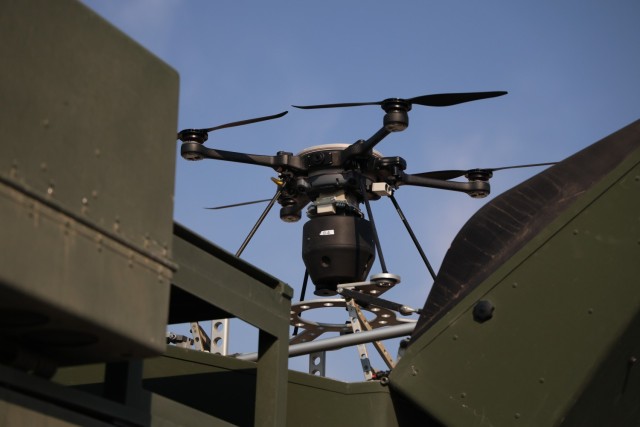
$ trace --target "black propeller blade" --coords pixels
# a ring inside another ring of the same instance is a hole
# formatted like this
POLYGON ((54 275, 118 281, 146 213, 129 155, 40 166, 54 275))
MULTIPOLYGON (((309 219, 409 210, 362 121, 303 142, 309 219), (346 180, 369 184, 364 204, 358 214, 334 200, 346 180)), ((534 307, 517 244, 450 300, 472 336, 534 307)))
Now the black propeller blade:
MULTIPOLYGON (((509 93, 505 91, 494 91, 492 92, 449 93, 425 95, 407 99, 399 99, 402 101, 412 104, 416 104, 426 106, 437 107, 450 106, 462 103, 483 99, 501 96, 509 93)), ((373 105, 382 105, 390 99, 373 102, 349 103, 323 104, 319 105, 301 106, 293 105, 293 107, 303 109, 335 108, 340 107, 347 107, 373 105)))
POLYGON ((204 131, 209 132, 225 128, 235 127, 258 122, 270 120, 282 117, 288 113, 288 110, 280 113, 273 115, 256 118, 239 121, 229 123, 218 126, 205 129, 201 129, 204 131))
POLYGON ((422 177, 444 180, 448 180, 464 176, 473 173, 480 173, 491 174, 496 171, 510 169, 534 167, 547 166, 556 164, 556 162, 551 162, 547 163, 543 163, 509 166, 505 167, 462 170, 445 170, 428 172, 411 175, 422 177))
POLYGON ((207 133, 216 130, 244 125, 279 118, 287 114, 288 110, 274 115, 255 118, 239 121, 229 123, 209 128, 199 129, 187 129, 180 131, 177 135, 177 139, 185 142, 188 140, 195 140, 198 142, 202 143, 208 139, 207 133), (202 141, 197 140, 202 138, 202 141))
POLYGON ((229 208, 236 207, 253 204, 256 204, 270 201, 272 199, 260 199, 262 200, 257 200, 253 201, 245 202, 234 204, 227 205, 214 207, 208 207, 204 209, 207 209, 216 210, 229 208))

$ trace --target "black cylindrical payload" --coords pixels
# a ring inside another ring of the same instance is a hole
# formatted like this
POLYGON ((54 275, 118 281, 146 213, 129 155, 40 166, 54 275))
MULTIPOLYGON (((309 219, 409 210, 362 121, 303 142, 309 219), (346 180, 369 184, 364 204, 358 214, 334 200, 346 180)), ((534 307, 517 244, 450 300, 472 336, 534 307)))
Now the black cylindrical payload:
POLYGON ((358 216, 346 215, 313 216, 304 226, 303 231, 302 258, 309 274, 316 287, 315 294, 319 296, 327 296, 336 295, 337 284, 365 281, 375 259, 375 246, 372 228, 369 221, 358 216))

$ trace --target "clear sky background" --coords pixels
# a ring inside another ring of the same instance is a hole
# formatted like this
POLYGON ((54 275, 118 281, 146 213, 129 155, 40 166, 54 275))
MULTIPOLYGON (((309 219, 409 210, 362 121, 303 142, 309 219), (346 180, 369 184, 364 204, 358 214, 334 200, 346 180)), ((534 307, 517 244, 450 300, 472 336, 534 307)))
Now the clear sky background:
MULTIPOLYGON (((383 111, 377 106, 307 111, 294 109, 290 105, 375 101, 392 97, 407 98, 434 93, 508 90, 507 96, 443 108, 413 106, 407 131, 391 135, 375 148, 385 156, 401 156, 408 161, 407 173, 558 161, 640 118, 640 7, 638 0, 474 1, 290 1, 82 0, 89 7, 177 70, 180 75, 179 128, 201 128, 290 110, 288 115, 277 120, 213 132, 206 145, 220 149, 270 155, 282 150, 296 153, 309 146, 366 139, 382 126, 383 111)), ((178 156, 174 213, 176 220, 234 254, 266 205, 262 204, 219 211, 202 209, 206 207, 272 197, 276 188, 269 178, 277 175, 269 168, 213 161, 187 162, 178 156)), ((489 198, 477 200, 460 193, 404 186, 395 195, 436 271, 458 230, 489 198)), ((390 202, 386 198, 372 204, 388 269, 403 280, 384 297, 416 307, 422 307, 433 282, 390 202)), ((304 271, 300 255, 303 220, 294 224, 282 223, 276 206, 241 257, 293 286, 298 300, 304 271)), ((328 354, 328 375, 349 381, 363 379, 355 350, 348 349, 328 354)), ((541 169, 498 171, 492 180, 492 197, 527 179, 541 169)), ((230 352, 256 351, 255 332, 233 323, 230 352)), ((321 312, 308 314, 316 321, 346 319, 346 312, 328 310, 326 319, 321 312)), ((292 359, 291 368, 306 370, 306 356, 292 359)), ((397 349, 392 340, 390 350, 394 355, 397 349)), ((381 272, 378 262, 371 273, 381 272)), ((375 368, 385 368, 374 360, 375 368)))

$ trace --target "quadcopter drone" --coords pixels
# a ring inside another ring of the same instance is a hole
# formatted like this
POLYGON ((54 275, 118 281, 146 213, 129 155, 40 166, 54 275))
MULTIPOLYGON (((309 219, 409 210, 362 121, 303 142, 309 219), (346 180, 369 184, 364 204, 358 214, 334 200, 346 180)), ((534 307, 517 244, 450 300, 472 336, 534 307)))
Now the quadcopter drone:
MULTIPOLYGON (((305 310, 319 307, 342 306, 350 312, 352 323, 358 321, 358 306, 351 305, 354 300, 361 306, 372 311, 376 316, 370 323, 373 328, 401 322, 385 310, 396 311, 404 315, 420 311, 378 297, 399 282, 399 277, 387 272, 370 203, 386 196, 391 200, 431 275, 435 280, 435 274, 394 197, 394 193, 399 187, 407 185, 463 192, 474 198, 486 197, 490 192, 489 180, 495 171, 506 169, 549 165, 554 163, 544 163, 484 169, 434 171, 414 174, 406 174, 407 162, 401 156, 385 157, 374 149, 389 134, 406 130, 409 124, 408 113, 414 105, 441 107, 506 95, 505 91, 434 94, 405 99, 391 98, 375 102, 347 103, 293 106, 302 109, 312 109, 379 105, 384 111, 383 126, 367 140, 359 140, 351 144, 333 144, 310 147, 297 154, 280 150, 273 156, 241 153, 214 149, 205 146, 209 133, 216 130, 284 117, 287 112, 241 121, 204 129, 184 129, 176 136, 182 142, 181 157, 191 161, 211 159, 265 166, 276 170, 278 190, 273 198, 211 208, 218 209, 269 201, 269 204, 236 255, 239 256, 276 201, 280 206, 280 218, 286 222, 300 221, 305 206, 308 219, 303 228, 302 256, 306 269, 301 299, 302 301, 309 276, 315 286, 315 296, 330 297, 339 294, 346 300, 333 298, 314 302, 302 302, 292 307, 292 325, 304 327, 305 331, 292 339, 292 343, 312 340, 325 331, 347 332, 352 328, 347 325, 323 325, 319 328, 314 322, 305 322, 301 315, 305 310), (366 281, 377 254, 383 272, 366 281), (465 176, 466 182, 451 180, 465 176), (364 203, 366 216, 361 208, 364 203)), ((368 322, 362 316, 360 322, 368 322)))

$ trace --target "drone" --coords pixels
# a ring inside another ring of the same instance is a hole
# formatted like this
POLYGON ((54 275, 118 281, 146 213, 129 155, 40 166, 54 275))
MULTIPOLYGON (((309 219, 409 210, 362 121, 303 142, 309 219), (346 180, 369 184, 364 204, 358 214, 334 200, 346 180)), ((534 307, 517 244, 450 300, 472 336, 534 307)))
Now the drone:
POLYGON ((461 192, 477 199, 490 195, 490 181, 494 172, 505 169, 553 165, 548 163, 464 170, 445 170, 408 174, 406 160, 399 156, 385 157, 374 148, 391 133, 404 131, 409 125, 408 113, 413 106, 442 107, 506 95, 506 91, 479 92, 430 94, 406 99, 390 98, 381 101, 292 106, 303 110, 378 105, 384 112, 382 127, 369 138, 349 144, 331 144, 309 147, 296 154, 280 150, 274 155, 261 155, 219 150, 204 145, 211 131, 284 117, 288 112, 230 123, 210 128, 181 130, 176 137, 182 142, 181 154, 186 160, 195 161, 209 159, 257 165, 271 168, 277 172, 277 191, 273 198, 210 208, 219 209, 269 201, 269 204, 236 255, 240 255, 276 201, 280 206, 280 219, 286 222, 299 222, 304 208, 308 219, 303 228, 302 257, 306 270, 300 303, 292 306, 292 326, 306 328, 303 333, 293 338, 292 342, 310 341, 325 331, 350 332, 350 325, 320 325, 304 321, 301 315, 306 310, 319 307, 342 306, 350 312, 351 324, 368 321, 358 314, 359 306, 371 310, 376 316, 371 322, 373 328, 393 324, 393 316, 386 309, 406 315, 420 312, 407 306, 381 299, 380 295, 400 281, 399 277, 388 272, 384 259, 370 203, 387 196, 392 202, 432 277, 436 275, 393 194, 402 186, 415 186, 461 192), (345 299, 329 298, 320 303, 302 301, 309 276, 315 287, 314 294, 321 297, 333 297, 339 294, 345 299), (366 279, 377 256, 383 272, 366 279), (467 181, 453 181, 463 176, 467 181))

